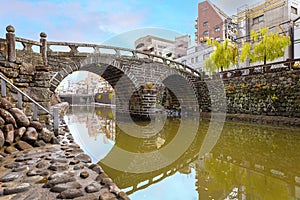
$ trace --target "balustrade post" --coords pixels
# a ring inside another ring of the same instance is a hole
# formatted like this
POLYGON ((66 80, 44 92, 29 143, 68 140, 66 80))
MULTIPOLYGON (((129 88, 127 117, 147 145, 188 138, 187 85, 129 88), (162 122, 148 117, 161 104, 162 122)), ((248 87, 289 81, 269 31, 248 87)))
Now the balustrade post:
POLYGON ((43 64, 46 66, 48 64, 47 57, 47 38, 46 40, 47 34, 43 32, 41 32, 40 35, 40 44, 41 42, 40 52, 42 56, 43 60, 43 64))
POLYGON ((59 124, 59 109, 58 107, 54 107, 53 110, 53 123, 54 133, 57 137, 58 134, 59 124))
POLYGON ((16 50, 15 46, 16 48, 15 39, 15 33, 14 35, 15 30, 13 26, 12 25, 8 25, 6 28, 7 33, 6 34, 7 49, 8 59, 9 62, 13 62, 16 61, 16 50))
POLYGON ((4 99, 6 96, 6 83, 2 78, 1 80, 1 95, 4 99))

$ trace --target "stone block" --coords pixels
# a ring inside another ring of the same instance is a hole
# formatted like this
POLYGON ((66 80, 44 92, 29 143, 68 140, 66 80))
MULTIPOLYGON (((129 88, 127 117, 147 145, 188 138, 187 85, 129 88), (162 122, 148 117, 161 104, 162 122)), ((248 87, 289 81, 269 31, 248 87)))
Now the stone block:
POLYGON ((12 144, 14 140, 14 126, 12 124, 8 124, 4 126, 3 129, 4 136, 5 138, 5 142, 8 144, 12 144))
POLYGON ((14 107, 12 103, 5 98, 0 97, 0 108, 2 108, 7 110, 13 107, 14 107))
MULTIPOLYGON (((50 98, 52 93, 49 89, 45 88, 31 87, 30 88, 26 88, 24 91, 25 93, 36 101, 41 102, 49 101, 50 98)), ((25 96, 24 101, 29 101, 25 96)))
POLYGON ((14 117, 16 122, 18 126, 19 127, 23 127, 21 126, 28 127, 30 124, 30 122, 26 115, 25 115, 23 111, 17 108, 12 108, 11 107, 10 112, 13 116, 14 117))
POLYGON ((33 148, 31 145, 24 141, 18 141, 16 145, 16 147, 20 150, 24 150, 33 148))
POLYGON ((20 71, 20 75, 34 75, 35 73, 35 68, 31 63, 27 63, 23 62, 21 64, 20 71))
POLYGON ((34 80, 37 81, 49 81, 51 76, 51 74, 52 73, 48 72, 39 71, 35 73, 34 80))
POLYGON ((5 138, 3 133, 1 129, 0 130, 0 148, 4 145, 5 141, 5 138))
POLYGON ((21 127, 17 129, 14 131, 14 140, 15 142, 20 140, 25 132, 26 132, 26 127, 21 127))
POLYGON ((35 67, 36 71, 45 71, 46 72, 51 71, 52 67, 50 66, 40 65, 38 65, 35 67))
POLYGON ((39 87, 46 88, 50 88, 50 81, 36 81, 34 82, 29 84, 31 88, 32 87, 39 87))
POLYGON ((38 138, 38 134, 35 128, 32 127, 28 127, 22 138, 22 140, 23 140, 29 143, 34 143, 38 138))
POLYGON ((38 138, 43 140, 47 143, 49 143, 54 135, 54 133, 50 131, 46 128, 43 128, 41 132, 39 134, 38 138))
POLYGON ((23 89, 28 87, 31 85, 29 83, 25 83, 15 82, 14 85, 20 89, 23 89))

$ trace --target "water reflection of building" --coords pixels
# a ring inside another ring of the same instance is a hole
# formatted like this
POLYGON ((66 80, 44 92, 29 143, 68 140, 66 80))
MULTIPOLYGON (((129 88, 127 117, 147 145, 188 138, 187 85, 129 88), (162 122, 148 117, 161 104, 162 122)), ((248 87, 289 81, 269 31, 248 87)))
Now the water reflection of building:
POLYGON ((105 79, 98 75, 94 73, 88 72, 86 77, 85 78, 85 79, 75 81, 69 78, 65 84, 60 84, 56 90, 57 93, 62 94, 92 94, 104 92, 113 92, 113 88, 112 87, 105 79))
POLYGON ((90 137, 94 137, 96 141, 96 139, 98 135, 102 134, 104 135, 106 139, 115 140, 115 121, 113 118, 113 111, 112 109, 107 107, 103 108, 103 107, 98 108, 86 106, 79 106, 77 107, 72 107, 71 109, 72 113, 72 117, 69 117, 69 124, 73 123, 84 124, 87 129, 88 134, 90 137))

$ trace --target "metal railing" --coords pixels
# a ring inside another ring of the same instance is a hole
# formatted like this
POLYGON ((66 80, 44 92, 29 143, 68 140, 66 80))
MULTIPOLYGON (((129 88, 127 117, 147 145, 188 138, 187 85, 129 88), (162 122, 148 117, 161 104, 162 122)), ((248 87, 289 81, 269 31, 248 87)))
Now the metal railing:
POLYGON ((282 61, 259 65, 241 68, 236 69, 228 70, 221 72, 220 73, 224 79, 232 78, 242 76, 254 75, 268 73, 276 72, 281 71, 291 71, 292 69, 297 70, 299 70, 300 68, 299 67, 295 68, 294 69, 294 64, 296 63, 300 63, 300 59, 296 59, 292 60, 282 61))
POLYGON ((0 73, 1 85, 1 95, 4 99, 7 95, 7 90, 6 92, 7 86, 7 84, 11 86, 13 89, 17 91, 17 98, 18 102, 17 104, 19 109, 22 109, 22 96, 26 97, 27 99, 33 103, 33 119, 34 121, 38 120, 38 109, 40 109, 50 115, 53 119, 53 122, 54 130, 57 134, 58 128, 58 124, 59 116, 58 118, 59 111, 57 107, 54 107, 53 110, 53 114, 37 102, 21 90, 8 80, 1 74, 0 73))

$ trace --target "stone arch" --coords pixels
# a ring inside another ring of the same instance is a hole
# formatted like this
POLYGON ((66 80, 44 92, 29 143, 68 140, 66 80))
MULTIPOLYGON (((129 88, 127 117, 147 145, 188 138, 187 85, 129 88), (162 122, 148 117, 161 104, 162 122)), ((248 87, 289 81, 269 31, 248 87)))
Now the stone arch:
MULTIPOLYGON (((97 53, 89 54, 82 54, 75 56, 67 56, 63 55, 59 57, 52 57, 56 65, 52 71, 57 71, 50 80, 50 89, 53 93, 57 87, 64 78, 75 71, 79 71, 80 70, 92 72, 101 76, 111 84, 114 89, 118 91, 115 96, 120 98, 121 113, 124 109, 128 111, 128 107, 136 107, 141 111, 141 104, 129 105, 128 101, 134 102, 130 100, 132 95, 135 96, 135 92, 140 90, 142 85, 148 82, 158 83, 163 85, 163 81, 168 76, 176 74, 185 78, 187 84, 191 87, 194 92, 194 96, 200 99, 197 81, 202 79, 201 74, 193 69, 183 64, 158 56, 147 54, 146 57, 138 57, 137 52, 133 51, 132 56, 125 56, 118 54, 118 51, 114 54, 97 53)), ((157 101, 146 98, 149 104, 147 105, 154 105, 157 101)), ((144 104, 145 97, 138 98, 138 101, 140 101, 144 104)), ((142 113, 146 113, 150 110, 148 108, 146 112, 142 111, 142 113)))
POLYGON ((50 81, 50 89, 53 93, 64 78, 76 71, 86 71, 94 73, 102 77, 110 83, 114 88, 116 85, 118 80, 122 77, 127 81, 132 83, 134 87, 138 87, 136 84, 136 79, 134 75, 125 66, 121 65, 120 61, 118 61, 116 55, 100 54, 93 54, 80 61, 76 61, 68 63, 57 72, 53 76, 50 81))

